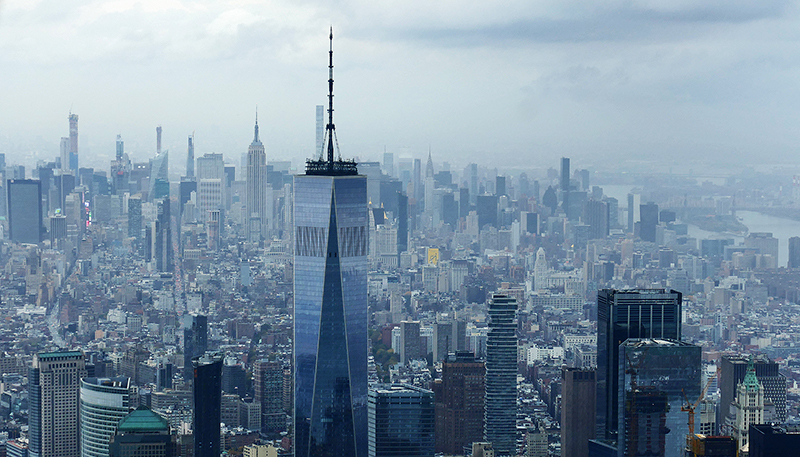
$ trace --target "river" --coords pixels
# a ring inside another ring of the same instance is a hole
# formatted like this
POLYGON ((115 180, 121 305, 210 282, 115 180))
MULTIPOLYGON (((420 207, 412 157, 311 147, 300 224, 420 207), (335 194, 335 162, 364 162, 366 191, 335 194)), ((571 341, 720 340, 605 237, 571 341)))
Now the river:
MULTIPOLYGON (((779 255, 777 261, 779 266, 785 266, 788 261, 788 238, 800 235, 800 221, 763 214, 753 211, 737 211, 736 214, 744 225, 748 227, 750 232, 771 232, 779 241, 779 255)), ((627 208, 627 195, 637 186, 627 185, 607 185, 601 186, 606 196, 617 198, 620 208, 627 208)), ((737 244, 743 242, 743 237, 707 231, 693 225, 689 225, 688 234, 696 239, 733 238, 737 244)))

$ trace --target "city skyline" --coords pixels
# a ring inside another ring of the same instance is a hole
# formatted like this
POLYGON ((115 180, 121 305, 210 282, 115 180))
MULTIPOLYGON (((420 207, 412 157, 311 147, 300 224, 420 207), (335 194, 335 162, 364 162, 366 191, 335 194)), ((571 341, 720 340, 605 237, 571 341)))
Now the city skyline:
POLYGON ((0 114, 0 148, 16 154, 57 151, 59 138, 67 133, 61 122, 69 111, 81 114, 81 148, 98 157, 113 158, 114 135, 122 133, 135 157, 153 151, 152 127, 164 125, 164 149, 185 150, 185 136, 196 130, 199 151, 229 154, 246 149, 252 106, 262 105, 262 129, 268 153, 299 162, 314 150, 314 108, 326 95, 313 84, 322 73, 314 63, 325 51, 319 40, 330 23, 337 27, 344 56, 341 63, 342 123, 349 131, 341 140, 356 157, 376 158, 384 149, 421 156, 430 144, 442 159, 464 158, 480 162, 488 151, 514 163, 521 153, 535 160, 566 154, 600 167, 604 159, 636 156, 638 160, 658 162, 663 154, 693 160, 699 156, 745 162, 756 152, 773 162, 795 164, 789 153, 798 139, 792 124, 797 93, 776 88, 791 88, 797 51, 790 33, 797 25, 797 8, 788 2, 655 5, 620 3, 589 5, 513 2, 500 12, 486 4, 454 9, 451 4, 399 7, 349 2, 342 5, 241 2, 233 5, 175 2, 102 3, 88 2, 81 5, 53 5, 48 2, 4 2, 0 14, 0 57, 7 89, 6 110, 0 114), (61 76, 45 84, 41 77, 57 67, 61 76))

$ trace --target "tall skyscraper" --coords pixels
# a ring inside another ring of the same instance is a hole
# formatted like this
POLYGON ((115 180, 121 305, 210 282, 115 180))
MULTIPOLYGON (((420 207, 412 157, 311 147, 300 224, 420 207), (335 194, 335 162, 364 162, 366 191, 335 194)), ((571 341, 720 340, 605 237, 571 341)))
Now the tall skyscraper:
POLYGON ((488 308, 489 321, 488 328, 486 363, 485 434, 486 441, 491 442, 498 457, 516 455, 517 367, 517 350, 516 319, 517 303, 516 299, 505 295, 494 294, 488 308))
POLYGON ((129 413, 121 420, 115 430, 112 430, 112 437, 109 445, 110 457, 171 457, 179 455, 176 451, 176 445, 173 441, 168 421, 145 406, 140 406, 135 410, 129 413))
POLYGON ((765 411, 764 387, 759 381, 756 375, 755 367, 752 358, 748 364, 746 374, 744 378, 737 386, 736 397, 732 406, 735 416, 735 420, 732 431, 732 435, 737 440, 740 453, 747 453, 749 449, 749 436, 750 426, 766 423, 764 415, 765 411))
POLYGON ((394 177, 394 153, 384 152, 383 157, 383 173, 390 177, 394 177))
POLYGON ((256 116, 254 139, 248 148, 247 159, 247 166, 246 219, 245 224, 247 241, 257 243, 267 231, 267 173, 265 148, 259 138, 259 131, 256 116))
POLYGON ((561 432, 562 457, 582 457, 588 455, 588 440, 595 438, 595 415, 590 412, 595 410, 596 398, 596 369, 562 368, 562 379, 561 432))
POLYGON ((283 389, 283 366, 277 362, 271 362, 267 359, 257 360, 254 366, 253 379, 253 386, 255 395, 255 401, 261 404, 261 429, 264 433, 272 434, 286 430, 286 416, 283 411, 283 400, 282 396, 275 394, 283 389))
POLYGON ((666 289, 639 289, 625 290, 603 289, 598 292, 597 304, 598 308, 597 391, 597 438, 615 439, 617 431, 619 376, 618 378, 619 356, 619 345, 629 338, 665 338, 681 340, 681 317, 682 293, 666 289))
POLYGON ((192 359, 199 356, 203 355, 208 349, 207 339, 208 335, 207 326, 207 316, 203 315, 189 315, 185 317, 184 328, 184 380, 190 380, 193 378, 192 365, 192 359))
POLYGON ((800 268, 800 237, 790 237, 788 241, 789 245, 789 257, 787 267, 793 269, 800 268))
POLYGON ((449 355, 447 360, 442 365, 442 378, 434 383, 433 390, 435 394, 436 434, 436 442, 435 451, 450 455, 458 455, 464 453, 464 447, 483 440, 484 403, 486 370, 484 363, 476 359, 472 352, 457 352, 449 355))
MULTIPOLYGON (((70 169, 69 166, 69 146, 70 144, 69 137, 61 137, 60 142, 60 169, 63 174, 68 173, 70 169)), ((3 166, 1 171, 5 172, 5 166, 3 166)))
POLYGON ((124 143, 122 139, 121 140, 121 135, 118 134, 116 138, 116 148, 115 159, 118 161, 122 160, 124 155, 124 143))
POLYGON ((119 423, 130 411, 130 378, 125 377, 109 378, 91 378, 83 378, 80 382, 80 448, 82 457, 109 457, 109 443, 119 423))
POLYGON ((152 201, 162 198, 169 195, 169 150, 165 150, 158 153, 156 157, 150 160, 150 188, 148 198, 152 201))
POLYGON ((322 154, 325 138, 324 105, 316 105, 316 147, 314 157, 322 154))
POLYGON ((128 200, 128 237, 133 237, 137 239, 141 238, 142 222, 142 203, 140 194, 135 196, 131 196, 128 200))
POLYGON ((161 154, 162 136, 162 129, 161 125, 156 126, 157 140, 156 151, 157 155, 161 154))
POLYGON ((294 276, 295 305, 294 309, 295 405, 295 440, 297 457, 355 456, 364 457, 367 452, 367 247, 368 225, 366 176, 358 175, 356 163, 334 158, 335 128, 333 121, 333 58, 332 31, 329 70, 329 102, 327 130, 327 158, 308 160, 305 174, 294 176, 294 276))
POLYGON ((642 241, 656 242, 656 227, 659 221, 659 212, 657 204, 650 202, 649 203, 640 205, 640 225, 639 236, 642 241))
POLYGON ((77 176, 79 167, 78 148, 78 115, 70 113, 68 118, 69 122, 69 169, 77 176))
POLYGON ((369 390, 368 403, 368 425, 369 434, 368 457, 430 457, 434 455, 434 433, 435 429, 434 396, 432 391, 408 385, 377 385, 369 390))
POLYGON ((651 431, 659 436, 657 441, 664 440, 664 457, 683 457, 689 433, 686 412, 681 411, 687 397, 692 403, 698 399, 701 389, 701 347, 670 339, 639 339, 631 338, 622 343, 619 348, 619 371, 621 382, 618 393, 620 407, 618 415, 619 430, 618 439, 618 446, 622 455, 630 455, 633 443, 642 443, 648 440, 647 434, 640 424, 647 423, 648 414, 656 414, 663 423, 661 429, 670 431, 665 433, 656 427, 651 431), (650 402, 653 398, 664 399, 667 408, 653 412, 650 402), (640 397, 638 389, 653 389, 640 397))
POLYGON ((194 145, 194 134, 188 136, 187 158, 186 167, 186 177, 191 178, 195 178, 195 168, 194 145))
POLYGON ((562 204, 562 208, 566 214, 569 214, 570 203, 569 199, 570 191, 570 159, 562 156, 560 166, 559 188, 562 204))
POLYGON ((7 187, 9 226, 9 236, 12 241, 22 243, 38 244, 41 240, 43 229, 42 198, 41 182, 39 180, 9 179, 7 187))
POLYGON ((174 253, 172 243, 170 196, 167 196, 158 201, 157 211, 155 249, 156 263, 156 269, 160 272, 172 272, 174 267, 174 253))
POLYGON ((29 373, 29 457, 55 457, 79 455, 79 399, 80 379, 87 376, 83 352, 77 351, 66 351, 35 354, 29 373))
POLYGON ((221 386, 221 378, 223 359, 223 354, 218 352, 209 352, 191 360, 194 373, 193 386, 193 419, 194 457, 219 457, 222 449, 220 436, 221 406, 222 391, 221 386))
MULTIPOLYGON (((722 357, 720 367, 720 391, 719 414, 717 420, 722 434, 731 434, 730 426, 735 418, 734 411, 731 406, 735 400, 737 386, 745 378, 750 358, 744 355, 728 355, 722 357)), ((779 372, 779 364, 771 360, 765 355, 758 355, 753 357, 753 363, 757 379, 763 385, 765 401, 774 405, 775 416, 773 420, 779 423, 784 423, 787 419, 786 403, 787 387, 787 381, 785 376, 779 372)))

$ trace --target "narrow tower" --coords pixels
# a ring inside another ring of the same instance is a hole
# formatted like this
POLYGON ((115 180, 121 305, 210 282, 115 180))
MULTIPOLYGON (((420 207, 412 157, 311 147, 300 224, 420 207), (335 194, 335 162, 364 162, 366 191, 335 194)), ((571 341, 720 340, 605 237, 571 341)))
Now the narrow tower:
POLYGON ((247 241, 257 243, 265 237, 267 225, 267 177, 265 148, 259 138, 259 129, 256 110, 254 133, 254 139, 248 148, 247 159, 247 178, 246 211, 247 219, 245 223, 247 241))
POLYGON ((334 158, 335 128, 333 121, 333 58, 331 29, 329 59, 329 94, 328 121, 326 127, 327 159, 323 156, 306 161, 306 174, 294 176, 294 189, 295 341, 295 440, 297 457, 355 456, 365 457, 367 453, 367 183, 366 176, 358 175, 357 163, 334 158))

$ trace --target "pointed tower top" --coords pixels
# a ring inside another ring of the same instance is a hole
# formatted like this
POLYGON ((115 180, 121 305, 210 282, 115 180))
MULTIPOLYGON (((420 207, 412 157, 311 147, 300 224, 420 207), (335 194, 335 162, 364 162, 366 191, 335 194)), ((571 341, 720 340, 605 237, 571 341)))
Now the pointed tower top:
POLYGON ((747 367, 747 371, 742 383, 748 390, 758 390, 760 387, 755 371, 754 360, 753 356, 751 354, 747 367))
POLYGON ((258 143, 260 142, 259 137, 259 130, 257 116, 257 106, 256 104, 255 117, 254 137, 253 143, 258 143))

